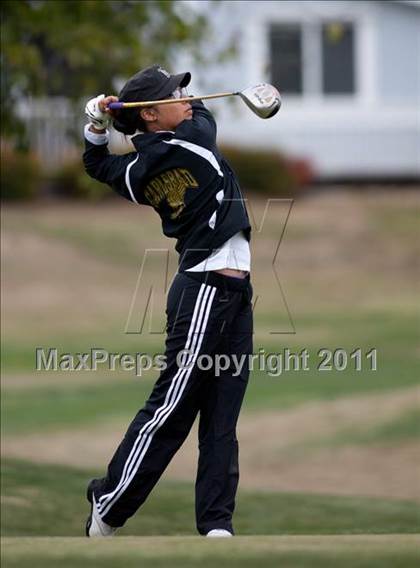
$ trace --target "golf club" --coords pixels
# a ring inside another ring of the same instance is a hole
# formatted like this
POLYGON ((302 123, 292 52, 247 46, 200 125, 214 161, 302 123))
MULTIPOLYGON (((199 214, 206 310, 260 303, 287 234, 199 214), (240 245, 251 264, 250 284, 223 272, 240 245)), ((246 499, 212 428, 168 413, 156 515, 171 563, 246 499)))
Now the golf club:
POLYGON ((189 101, 213 99, 231 96, 239 96, 256 115, 263 119, 270 118, 276 114, 281 106, 281 96, 277 89, 273 86, 267 83, 260 83, 260 84, 250 87, 242 91, 236 92, 219 93, 202 96, 198 96, 179 98, 175 98, 153 101, 131 102, 114 102, 109 104, 107 108, 114 109, 122 109, 126 108, 154 106, 164 104, 172 104, 189 101))

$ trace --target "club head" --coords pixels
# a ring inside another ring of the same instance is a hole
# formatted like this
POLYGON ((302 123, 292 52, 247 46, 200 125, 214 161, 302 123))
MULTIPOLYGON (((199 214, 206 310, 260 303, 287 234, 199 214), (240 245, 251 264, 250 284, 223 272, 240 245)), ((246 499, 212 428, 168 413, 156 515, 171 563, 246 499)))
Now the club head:
POLYGON ((267 83, 262 83, 255 86, 248 88, 241 92, 237 93, 252 111, 261 118, 266 119, 275 115, 281 107, 281 96, 277 89, 273 86, 267 83))

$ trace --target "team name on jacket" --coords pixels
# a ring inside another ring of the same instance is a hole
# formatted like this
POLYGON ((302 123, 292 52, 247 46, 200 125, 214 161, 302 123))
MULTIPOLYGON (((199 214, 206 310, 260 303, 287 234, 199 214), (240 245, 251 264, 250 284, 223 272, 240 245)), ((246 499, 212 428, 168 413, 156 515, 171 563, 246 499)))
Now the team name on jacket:
POLYGON ((187 169, 181 168, 174 168, 156 176, 147 185, 144 191, 145 197, 156 210, 164 199, 172 210, 171 219, 176 219, 185 207, 184 197, 186 190, 199 187, 198 182, 187 169))

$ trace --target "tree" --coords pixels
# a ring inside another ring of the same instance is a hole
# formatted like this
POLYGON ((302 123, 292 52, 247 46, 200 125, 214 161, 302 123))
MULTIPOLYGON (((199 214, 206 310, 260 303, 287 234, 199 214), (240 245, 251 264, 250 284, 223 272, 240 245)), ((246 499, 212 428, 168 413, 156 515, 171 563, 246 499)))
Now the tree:
POLYGON ((153 1, 107 0, 4 0, 1 4, 2 28, 1 80, 1 120, 2 136, 21 138, 22 129, 16 114, 16 101, 27 96, 65 96, 74 101, 99 92, 116 93, 115 78, 128 78, 142 67, 157 62, 167 66, 179 50, 189 49, 195 59, 200 58, 200 48, 209 30, 207 18, 193 11, 189 3, 166 0, 153 1))

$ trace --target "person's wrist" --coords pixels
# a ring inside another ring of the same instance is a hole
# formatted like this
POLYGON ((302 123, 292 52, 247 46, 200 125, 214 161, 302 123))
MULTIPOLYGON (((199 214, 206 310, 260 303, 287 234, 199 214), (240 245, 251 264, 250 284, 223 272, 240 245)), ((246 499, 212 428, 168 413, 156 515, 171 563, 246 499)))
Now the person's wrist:
POLYGON ((102 134, 106 133, 106 128, 103 128, 101 129, 91 124, 89 128, 90 131, 97 134, 102 134))

